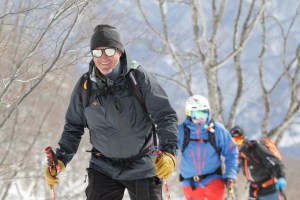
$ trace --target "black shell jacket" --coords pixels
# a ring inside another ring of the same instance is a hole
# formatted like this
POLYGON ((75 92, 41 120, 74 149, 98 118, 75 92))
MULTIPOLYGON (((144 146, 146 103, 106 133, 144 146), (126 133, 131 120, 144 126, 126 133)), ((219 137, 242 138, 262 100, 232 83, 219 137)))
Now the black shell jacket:
POLYGON ((240 150, 240 165, 243 169, 243 171, 249 181, 253 183, 261 183, 273 177, 279 178, 284 176, 285 178, 284 167, 281 161, 263 145, 258 143, 255 141, 246 141, 244 145, 240 150))
MULTIPOLYGON (((66 120, 64 128, 57 151, 57 157, 66 164, 72 159, 78 148, 85 127, 88 127, 90 134, 90 141, 94 149, 101 152, 106 157, 114 159, 128 158, 138 154, 151 132, 152 123, 148 115, 143 106, 137 98, 132 95, 128 88, 124 88, 113 93, 104 95, 91 94, 88 106, 84 108, 81 95, 82 76, 74 88, 66 115, 66 120)), ((117 67, 117 75, 110 79, 109 75, 104 77, 105 81, 96 78, 95 73, 96 66, 92 60, 90 63, 89 72, 93 89, 102 88, 106 86, 123 84, 125 80, 125 76, 131 68, 136 68, 135 75, 142 92, 145 102, 148 111, 157 126, 157 133, 159 141, 159 145, 162 151, 167 151, 175 155, 178 148, 177 138, 178 134, 178 120, 175 112, 170 105, 167 95, 154 76, 150 73, 142 70, 138 63, 127 58, 124 52, 117 67)), ((147 155, 125 167, 121 165, 116 165, 109 160, 98 158, 92 153, 89 166, 110 176, 115 179, 126 180, 141 178, 145 178, 155 176, 155 171, 152 162, 155 153, 151 151, 151 155, 147 155)))

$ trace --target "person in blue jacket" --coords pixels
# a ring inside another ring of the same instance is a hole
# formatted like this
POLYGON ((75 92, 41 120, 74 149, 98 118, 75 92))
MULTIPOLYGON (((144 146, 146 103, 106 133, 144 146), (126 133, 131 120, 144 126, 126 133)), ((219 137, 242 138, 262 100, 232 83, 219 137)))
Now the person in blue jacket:
POLYGON ((200 200, 204 199, 215 200, 224 200, 226 195, 226 186, 231 190, 237 177, 238 171, 238 149, 230 134, 222 124, 213 121, 208 100, 203 96, 199 95, 195 95, 188 98, 185 106, 186 118, 183 123, 179 125, 179 146, 182 153, 181 157, 180 180, 182 183, 183 192, 187 200, 200 200), (225 171, 223 165, 220 156, 224 156, 225 171))

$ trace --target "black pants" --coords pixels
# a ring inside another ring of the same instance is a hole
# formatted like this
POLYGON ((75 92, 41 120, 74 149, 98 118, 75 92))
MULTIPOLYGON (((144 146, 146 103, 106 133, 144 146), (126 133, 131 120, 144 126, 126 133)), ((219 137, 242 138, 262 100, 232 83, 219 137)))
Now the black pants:
POLYGON ((119 180, 115 180, 108 176, 96 170, 89 168, 88 171, 88 186, 85 191, 88 200, 122 200, 124 193, 125 189, 127 189, 131 200, 162 200, 162 183, 160 179, 156 177, 147 178, 145 179, 127 180, 123 181, 119 180))

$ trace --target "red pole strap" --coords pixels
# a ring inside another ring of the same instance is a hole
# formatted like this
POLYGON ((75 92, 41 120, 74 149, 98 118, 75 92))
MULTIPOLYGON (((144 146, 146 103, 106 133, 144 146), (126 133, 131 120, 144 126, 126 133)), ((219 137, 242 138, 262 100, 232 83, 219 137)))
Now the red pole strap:
POLYGON ((52 147, 49 146, 45 148, 46 153, 47 155, 48 165, 50 169, 51 172, 53 168, 53 163, 54 159, 52 147))
POLYGON ((56 200, 55 191, 54 190, 54 186, 52 189, 52 200, 56 200))
MULTIPOLYGON (((49 167, 50 173, 51 175, 51 171, 53 170, 54 167, 55 169, 54 158, 54 153, 52 149, 53 148, 49 146, 45 148, 45 149, 47 156, 48 163, 47 163, 49 167)), ((56 200, 54 188, 54 185, 51 191, 52 193, 52 200, 56 200)))
MULTIPOLYGON (((168 185, 166 180, 163 176, 163 181, 164 187, 166 192, 167 200, 170 200, 170 195, 168 185)), ((162 151, 156 151, 156 153, 159 161, 159 159, 160 159, 162 155, 162 151)))

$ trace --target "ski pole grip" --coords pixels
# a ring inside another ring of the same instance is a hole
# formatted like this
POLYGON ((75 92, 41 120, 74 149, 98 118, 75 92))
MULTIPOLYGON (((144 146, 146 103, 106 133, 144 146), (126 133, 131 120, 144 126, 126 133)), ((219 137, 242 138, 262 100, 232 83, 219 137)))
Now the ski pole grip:
POLYGON ((157 151, 154 153, 156 153, 158 160, 162 157, 162 151, 157 151))
POLYGON ((53 169, 54 157, 53 155, 54 153, 52 149, 53 148, 49 146, 45 148, 45 149, 47 156, 48 165, 51 171, 53 169))

